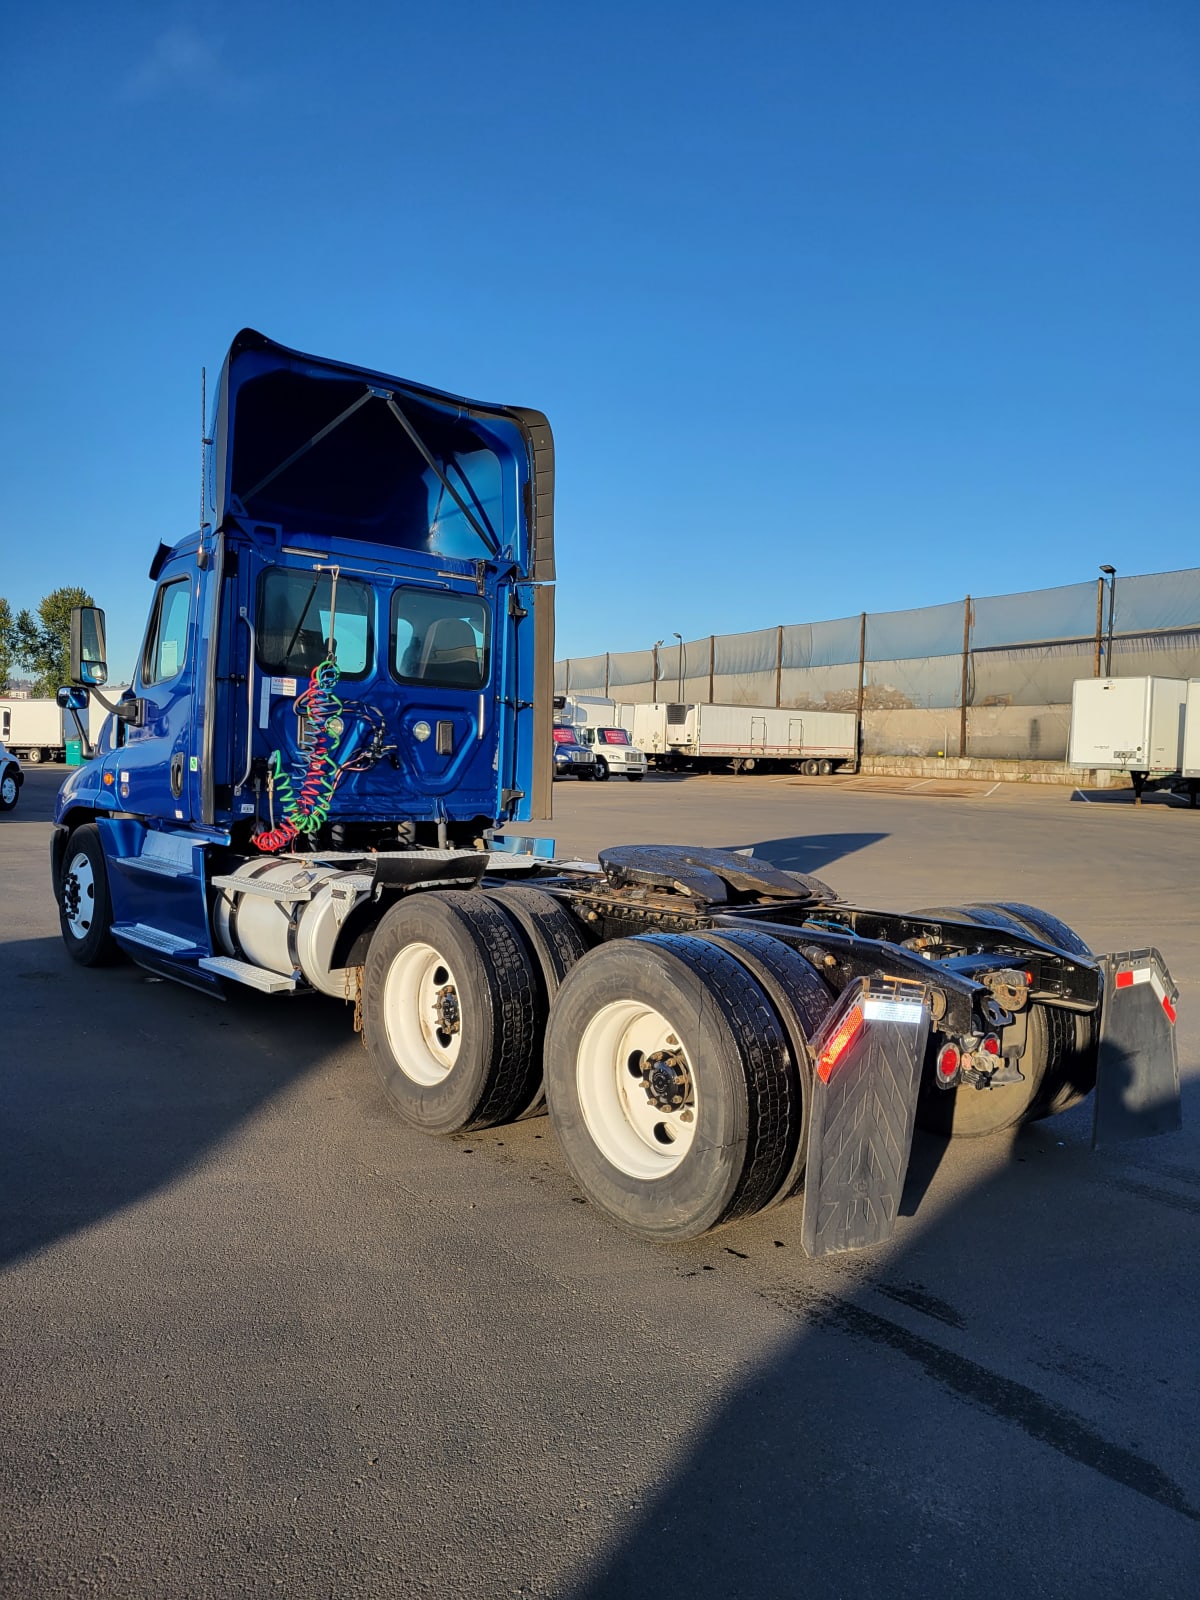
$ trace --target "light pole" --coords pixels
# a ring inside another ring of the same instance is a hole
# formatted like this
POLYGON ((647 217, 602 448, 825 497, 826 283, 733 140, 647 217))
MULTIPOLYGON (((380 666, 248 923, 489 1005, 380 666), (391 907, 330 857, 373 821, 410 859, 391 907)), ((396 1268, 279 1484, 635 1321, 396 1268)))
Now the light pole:
POLYGON ((679 657, 678 662, 677 691, 677 702, 682 704, 682 680, 683 658, 683 643, 681 634, 674 631, 673 636, 679 641, 678 646, 679 657))
POLYGON ((1108 624, 1105 657, 1105 677, 1112 677, 1112 648, 1114 624, 1115 602, 1115 568, 1108 564, 1101 564, 1100 569, 1101 573, 1107 576, 1109 592, 1108 624))
POLYGON ((663 642, 661 638, 655 643, 653 650, 653 671, 652 694, 652 702, 657 704, 657 692, 659 661, 659 650, 663 642))

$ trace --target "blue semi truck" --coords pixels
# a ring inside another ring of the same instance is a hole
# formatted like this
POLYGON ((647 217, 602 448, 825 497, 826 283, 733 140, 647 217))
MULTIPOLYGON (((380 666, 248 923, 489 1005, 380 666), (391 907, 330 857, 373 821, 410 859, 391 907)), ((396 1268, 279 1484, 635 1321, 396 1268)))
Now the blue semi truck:
POLYGON ((111 711, 91 759, 67 778, 58 796, 50 861, 63 938, 72 958, 89 967, 122 958, 219 997, 238 984, 277 998, 315 992, 350 1000, 383 1088, 402 1119, 427 1133, 456 1134, 547 1110, 568 1165, 588 1198, 610 1217, 651 1240, 676 1241, 802 1194, 804 1246, 814 1255, 879 1242, 894 1225, 916 1122, 951 1136, 979 1136, 1063 1110, 1094 1090, 1098 1142, 1177 1127, 1176 988, 1156 950, 1097 957, 1054 916, 1020 903, 933 908, 901 914, 845 904, 825 883, 737 852, 658 846, 603 849, 595 862, 559 861, 527 825, 550 814, 553 749, 554 442, 545 416, 528 408, 480 403, 370 370, 297 353, 247 329, 236 337, 222 369, 205 461, 202 526, 150 560, 154 598, 131 687, 108 703, 103 612, 81 607, 72 618, 71 679, 59 701, 76 719, 94 694, 111 711))

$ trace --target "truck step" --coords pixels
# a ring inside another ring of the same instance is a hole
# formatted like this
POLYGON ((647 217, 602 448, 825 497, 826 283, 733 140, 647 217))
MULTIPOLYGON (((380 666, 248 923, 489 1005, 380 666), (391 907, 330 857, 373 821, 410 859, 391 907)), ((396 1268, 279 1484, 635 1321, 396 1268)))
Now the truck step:
POLYGON ((232 890, 240 894, 253 895, 286 904, 309 901, 313 895, 308 873, 301 873, 295 878, 284 883, 272 882, 234 874, 214 876, 210 881, 213 887, 232 890))
POLYGON ((222 978, 241 983, 265 993, 275 993, 295 990, 297 985, 294 977, 278 974, 232 957, 220 956, 216 957, 202 957, 198 963, 199 967, 222 978))
POLYGON ((137 855, 115 858, 114 865, 126 871, 139 872, 174 879, 193 876, 193 852, 197 841, 187 835, 162 832, 149 832, 143 840, 141 848, 137 855))
POLYGON ((120 941, 126 941, 172 957, 195 951, 196 946, 192 940, 141 923, 129 924, 114 923, 112 933, 120 941))

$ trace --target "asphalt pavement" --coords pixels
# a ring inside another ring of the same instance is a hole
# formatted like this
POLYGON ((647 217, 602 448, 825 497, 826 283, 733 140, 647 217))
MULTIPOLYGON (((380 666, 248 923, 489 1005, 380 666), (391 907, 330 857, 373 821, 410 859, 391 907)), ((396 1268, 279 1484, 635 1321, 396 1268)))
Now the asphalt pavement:
POLYGON ((544 1119, 439 1142, 408 1130, 391 1116, 345 1007, 333 1000, 236 995, 224 1005, 127 966, 82 971, 64 954, 47 878, 48 816, 61 769, 31 771, 17 810, 0 817, 0 1233, 0 1593, 8 1596, 528 1596, 572 1600, 732 1600, 737 1597, 1195 1596, 1200 1559, 1200 1361, 1196 1356, 1200 1157, 1200 812, 1171 804, 1087 803, 1065 790, 1013 785, 992 793, 893 792, 775 778, 687 777, 554 786, 561 849, 587 857, 605 843, 670 841, 756 848, 777 864, 816 873, 853 900, 896 907, 1006 898, 1046 905, 1100 950, 1157 944, 1179 983, 1185 1131, 1093 1154, 1089 1105, 1014 1135, 948 1146, 918 1135, 899 1229, 886 1249, 811 1264, 800 1249, 800 1206, 785 1205, 686 1246, 659 1249, 624 1236, 575 1190, 544 1119))

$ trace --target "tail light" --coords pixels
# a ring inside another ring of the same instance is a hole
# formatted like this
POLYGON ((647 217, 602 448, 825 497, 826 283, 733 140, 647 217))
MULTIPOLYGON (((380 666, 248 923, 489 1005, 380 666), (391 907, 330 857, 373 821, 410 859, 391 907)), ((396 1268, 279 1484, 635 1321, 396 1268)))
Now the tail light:
POLYGON ((961 1051, 956 1044, 948 1042, 942 1046, 937 1055, 935 1068, 937 1085, 942 1088, 953 1088, 958 1081, 961 1073, 962 1061, 961 1051))

